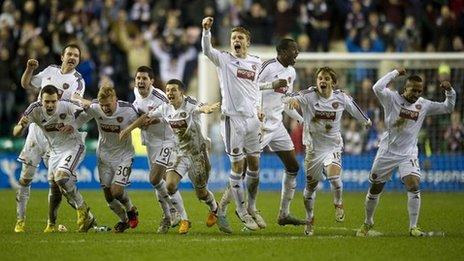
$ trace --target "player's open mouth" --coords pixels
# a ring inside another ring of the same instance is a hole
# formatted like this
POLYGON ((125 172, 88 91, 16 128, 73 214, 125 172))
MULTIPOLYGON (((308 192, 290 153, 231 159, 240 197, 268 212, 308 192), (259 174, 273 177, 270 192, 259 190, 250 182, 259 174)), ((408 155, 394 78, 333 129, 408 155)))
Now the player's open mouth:
POLYGON ((235 43, 237 44, 234 44, 234 48, 236 52, 237 50, 237 52, 241 49, 241 45, 239 43, 235 43))
POLYGON ((320 84, 320 88, 323 89, 324 89, 328 86, 325 84, 320 84))

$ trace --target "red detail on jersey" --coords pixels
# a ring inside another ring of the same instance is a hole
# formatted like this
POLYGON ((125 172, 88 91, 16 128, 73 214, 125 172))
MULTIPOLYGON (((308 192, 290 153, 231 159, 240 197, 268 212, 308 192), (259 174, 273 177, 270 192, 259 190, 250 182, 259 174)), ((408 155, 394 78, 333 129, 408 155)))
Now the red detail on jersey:
POLYGON ((325 120, 330 120, 334 121, 336 117, 336 112, 330 111, 321 111, 315 110, 315 118, 325 120))
POLYGON ((254 81, 255 77, 255 72, 249 70, 243 69, 237 69, 237 77, 240 78, 247 79, 253 81, 254 81))
POLYGON ((408 119, 416 121, 418 120, 419 112, 415 111, 413 111, 403 108, 401 108, 399 115, 402 118, 408 119))
POLYGON ((64 123, 53 123, 43 126, 44 130, 48 132, 59 131, 59 129, 61 129, 64 125, 64 123))
POLYGON ((100 127, 102 131, 116 133, 120 133, 121 129, 122 128, 118 125, 102 124, 100 124, 100 127))
POLYGON ((333 108, 336 109, 339 107, 339 103, 337 102, 333 102, 332 105, 333 108))
POLYGON ((115 119, 120 123, 122 122, 124 118, 120 116, 115 119))
POLYGON ((174 129, 187 128, 188 126, 187 122, 184 120, 172 120, 174 121, 169 121, 170 126, 174 129))
POLYGON ((422 106, 420 104, 416 104, 415 107, 417 110, 420 110, 422 106))
POLYGON ((281 87, 274 89, 274 91, 279 93, 286 94, 288 90, 288 88, 286 85, 285 87, 281 87))

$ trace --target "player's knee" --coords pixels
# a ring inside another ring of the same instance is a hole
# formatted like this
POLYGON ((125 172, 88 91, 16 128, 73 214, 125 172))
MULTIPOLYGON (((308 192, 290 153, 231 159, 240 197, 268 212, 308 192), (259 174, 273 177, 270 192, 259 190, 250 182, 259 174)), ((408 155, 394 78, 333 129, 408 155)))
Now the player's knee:
POLYGON ((381 193, 385 184, 386 183, 373 183, 370 188, 369 191, 369 193, 374 195, 379 194, 381 193))
POLYGON ((20 178, 18 182, 21 186, 29 186, 31 184, 32 180, 33 179, 20 178))
POLYGON ((172 182, 167 182, 166 185, 166 187, 168 191, 168 193, 172 195, 173 194, 177 191, 177 184, 176 184, 172 182))
POLYGON ((243 161, 238 161, 240 162, 232 162, 231 168, 233 172, 238 173, 243 173, 244 170, 243 161))
POLYGON ((208 193, 206 189, 204 188, 196 188, 195 191, 198 199, 202 200, 206 200, 208 195, 208 193))
POLYGON ((151 184, 154 186, 155 186, 160 183, 162 179, 162 175, 150 175, 149 179, 151 184))
POLYGON ((286 171, 292 173, 297 173, 299 170, 299 166, 297 162, 293 163, 287 165, 289 166, 286 166, 286 171))

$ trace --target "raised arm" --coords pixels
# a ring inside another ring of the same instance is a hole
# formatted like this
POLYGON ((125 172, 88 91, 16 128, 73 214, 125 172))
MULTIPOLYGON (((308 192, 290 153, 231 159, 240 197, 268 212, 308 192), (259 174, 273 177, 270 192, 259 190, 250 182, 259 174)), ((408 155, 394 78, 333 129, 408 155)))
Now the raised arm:
POLYGON ((37 60, 33 59, 29 59, 27 62, 26 68, 21 78, 21 85, 24 89, 28 89, 32 87, 31 82, 33 75, 34 70, 37 69, 39 64, 37 60))
POLYGON ((204 104, 198 107, 195 111, 199 113, 209 114, 220 109, 220 102, 216 102, 216 103, 210 105, 208 104, 204 104))
POLYGON ((213 18, 211 17, 207 17, 203 19, 202 24, 203 29, 201 42, 202 48, 203 53, 217 66, 221 65, 220 64, 219 55, 220 57, 220 52, 212 47, 211 40, 211 30, 210 32, 213 22, 213 18))
POLYGON ((445 94, 446 98, 444 102, 430 102, 429 106, 427 106, 427 115, 433 115, 446 114, 451 113, 454 109, 456 101, 456 94, 455 90, 451 87, 451 84, 447 81, 445 81, 440 84, 440 86, 445 92, 445 94))
POLYGON ((21 135, 24 129, 28 126, 29 122, 29 120, 27 116, 22 116, 19 122, 14 126, 13 131, 13 136, 16 137, 21 135))
POLYGON ((388 99, 392 93, 390 89, 387 88, 387 86, 393 79, 399 75, 404 75, 406 72, 404 68, 398 68, 388 73, 377 81, 372 87, 375 94, 378 97, 382 104, 388 99))

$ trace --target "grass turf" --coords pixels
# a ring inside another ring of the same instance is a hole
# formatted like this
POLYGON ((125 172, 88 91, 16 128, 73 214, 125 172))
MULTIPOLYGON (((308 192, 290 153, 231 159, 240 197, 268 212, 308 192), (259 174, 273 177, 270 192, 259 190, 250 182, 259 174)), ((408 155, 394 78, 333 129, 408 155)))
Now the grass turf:
MULTIPOLYGON (((446 232, 444 237, 413 238, 408 236, 408 219, 406 203, 406 193, 382 193, 376 215, 374 231, 382 232, 382 236, 363 238, 354 237, 355 231, 362 224, 364 215, 363 205, 365 194, 356 192, 343 194, 346 213, 346 221, 342 223, 335 222, 331 193, 318 192, 315 210, 315 235, 309 238, 303 234, 303 227, 286 226, 282 227, 276 224, 280 196, 279 192, 260 192, 258 199, 258 206, 268 225, 266 229, 255 232, 241 232, 242 226, 233 213, 234 206, 229 207, 229 220, 235 232, 231 235, 224 234, 215 227, 209 228, 205 226, 207 206, 196 199, 192 192, 181 192, 193 227, 187 235, 177 235, 177 228, 172 228, 167 235, 159 235, 155 233, 161 216, 161 211, 151 191, 129 191, 133 203, 139 208, 139 226, 122 234, 90 232, 86 234, 74 232, 76 228, 76 213, 63 200, 59 214, 58 224, 65 224, 69 231, 65 233, 43 234, 47 212, 47 190, 32 190, 27 215, 27 233, 17 234, 13 232, 15 220, 15 193, 11 190, 0 190, 1 205, 0 212, 4 214, 0 224, 0 253, 2 260, 46 260, 50 259, 77 260, 107 260, 114 257, 118 260, 162 259, 177 260, 210 260, 214 259, 227 260, 306 260, 310 258, 355 260, 368 259, 373 260, 398 259, 455 260, 460 259, 464 250, 464 207, 462 203, 463 193, 439 193, 423 192, 420 224, 426 230, 446 232)), ((116 217, 109 209, 100 191, 83 190, 82 193, 101 225, 113 226, 117 221, 116 217)), ((304 210, 301 193, 297 193, 292 205, 292 214, 298 217, 304 217, 304 210)), ((216 193, 216 198, 220 199, 220 194, 216 193)))

